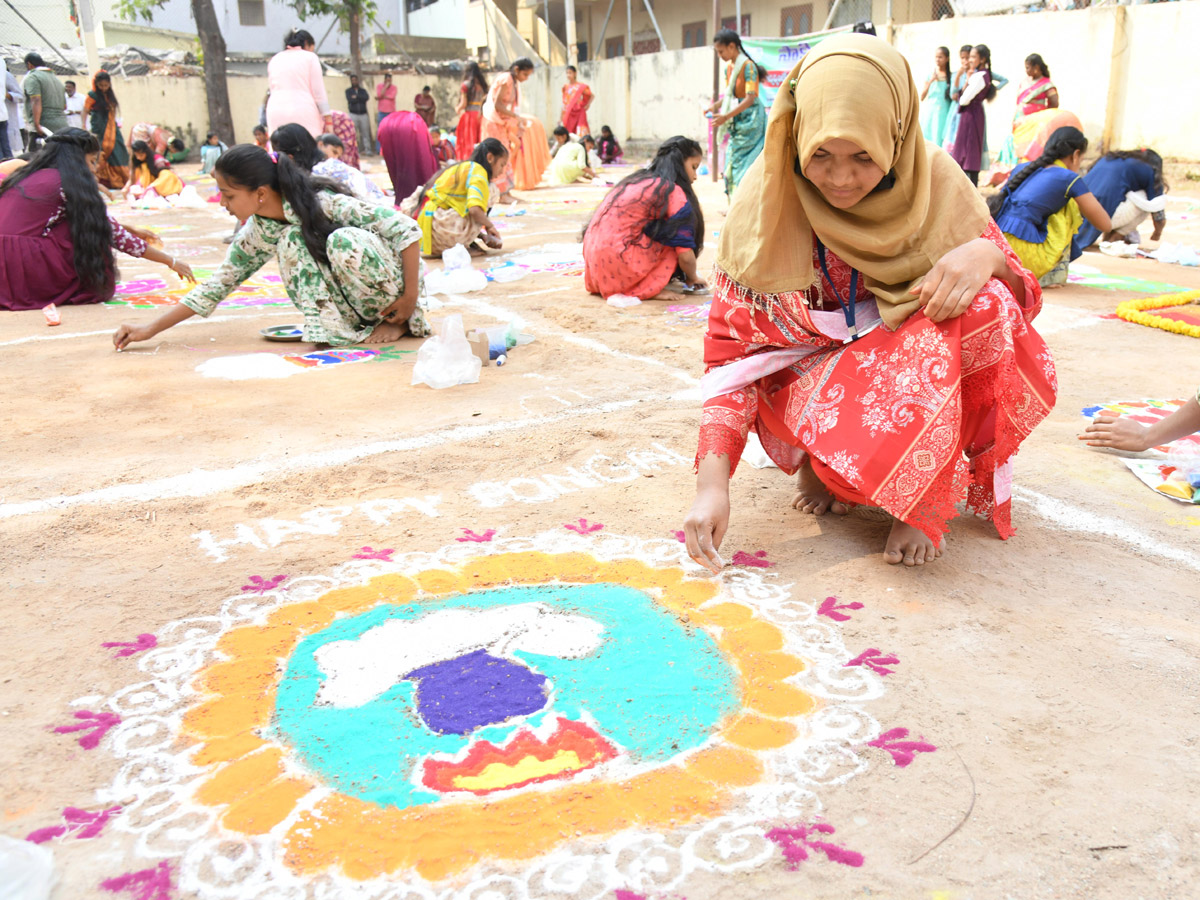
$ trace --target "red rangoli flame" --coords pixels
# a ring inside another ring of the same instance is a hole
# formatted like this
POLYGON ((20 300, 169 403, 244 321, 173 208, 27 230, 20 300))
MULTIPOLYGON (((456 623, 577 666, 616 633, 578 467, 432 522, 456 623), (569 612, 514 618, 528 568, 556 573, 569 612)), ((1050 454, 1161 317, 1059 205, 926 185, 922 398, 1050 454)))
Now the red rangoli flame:
POLYGON ((423 785, 442 793, 469 792, 478 795, 521 787, 533 783, 565 779, 615 757, 618 749, 586 723, 559 718, 555 732, 544 742, 529 730, 522 730, 503 748, 486 741, 475 744, 462 761, 427 760, 424 765, 423 785))

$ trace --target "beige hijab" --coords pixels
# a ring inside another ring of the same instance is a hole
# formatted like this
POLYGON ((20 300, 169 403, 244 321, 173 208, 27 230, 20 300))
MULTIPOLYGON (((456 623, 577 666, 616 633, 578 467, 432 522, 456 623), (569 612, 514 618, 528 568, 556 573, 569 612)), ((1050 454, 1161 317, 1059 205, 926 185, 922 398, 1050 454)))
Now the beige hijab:
POLYGON ((884 323, 894 330, 920 305, 908 291, 946 252, 981 235, 990 217, 985 202, 954 161, 942 150, 925 142, 920 129, 918 94, 905 58, 883 40, 869 35, 847 34, 824 40, 794 68, 773 101, 763 151, 739 185, 720 238, 717 264, 738 283, 764 294, 806 289, 815 281, 812 236, 814 232, 831 251, 863 274, 867 288, 878 298, 884 323), (874 192, 848 210, 830 206, 810 182, 795 171, 798 158, 802 169, 821 145, 831 139, 849 140, 863 148, 881 169, 894 175, 894 186, 874 192))

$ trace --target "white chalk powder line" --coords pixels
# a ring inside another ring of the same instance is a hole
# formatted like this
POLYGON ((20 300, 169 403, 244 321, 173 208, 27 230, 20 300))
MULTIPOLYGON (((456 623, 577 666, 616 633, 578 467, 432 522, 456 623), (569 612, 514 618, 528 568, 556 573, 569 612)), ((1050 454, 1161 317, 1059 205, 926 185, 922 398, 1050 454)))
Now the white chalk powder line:
MULTIPOLYGON (((692 386, 699 385, 699 379, 682 370, 656 359, 614 349, 599 341, 577 335, 572 332, 556 327, 541 319, 537 324, 536 330, 544 334, 552 334, 567 343, 576 345, 600 354, 637 362, 664 369, 680 382, 692 386)), ((471 296, 454 294, 446 295, 446 303, 463 306, 473 311, 490 316, 500 321, 508 321, 520 314, 484 299, 471 296)))
POLYGON ((1200 556, 1159 541, 1121 520, 1093 513, 1056 498, 1014 485, 1013 496, 1030 505, 1038 516, 1065 530, 1113 538, 1142 554, 1178 562, 1195 571, 1200 571, 1200 556))
POLYGON ((361 445, 298 455, 294 457, 272 457, 217 470, 195 469, 188 473, 131 484, 122 484, 82 493, 28 501, 0 504, 0 519, 9 518, 83 505, 129 503, 182 498, 198 498, 233 490, 285 475, 334 467, 387 453, 416 450, 453 443, 470 441, 498 434, 531 429, 582 417, 619 411, 647 402, 662 404, 683 401, 695 404, 699 399, 697 390, 686 391, 573 407, 557 413, 498 423, 455 426, 412 438, 372 442, 361 445))
MULTIPOLYGON (((293 307, 282 311, 250 314, 238 314, 188 319, 173 327, 175 328, 227 321, 240 320, 249 320, 286 315, 294 318, 300 314, 293 307)), ((36 335, 0 342, 0 347, 42 341, 57 340, 104 335, 112 335, 116 329, 111 327, 103 330, 86 332, 55 333, 42 335, 36 335)))

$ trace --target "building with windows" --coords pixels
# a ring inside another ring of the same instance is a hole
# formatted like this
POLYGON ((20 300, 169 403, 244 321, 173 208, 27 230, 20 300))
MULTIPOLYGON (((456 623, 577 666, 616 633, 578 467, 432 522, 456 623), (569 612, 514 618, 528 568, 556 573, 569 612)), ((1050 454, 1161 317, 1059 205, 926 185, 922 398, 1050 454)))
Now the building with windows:
MULTIPOLYGON (((708 46, 715 32, 710 5, 683 0, 632 0, 632 16, 627 16, 627 4, 612 0, 469 0, 467 33, 468 47, 485 56, 487 42, 479 42, 496 30, 472 23, 472 18, 487 18, 486 11, 503 13, 534 48, 539 48, 536 23, 548 23, 552 41, 565 42, 567 9, 573 9, 578 61, 583 61, 708 46)), ((741 34, 762 37, 792 36, 873 20, 877 26, 935 20, 961 12, 963 0, 814 0, 804 3, 787 0, 720 0, 721 27, 736 30, 741 34)), ((556 61, 539 51, 544 60, 556 61)))
MULTIPOLYGON (((281 49, 284 36, 292 27, 303 27, 314 35, 320 54, 342 56, 349 54, 349 39, 332 16, 312 16, 302 21, 293 6, 283 0, 212 0, 230 56, 262 57, 281 49)), ((91 0, 98 46, 111 48, 122 44, 157 49, 195 49, 197 34, 189 0, 169 0, 152 14, 152 20, 129 21, 119 16, 117 0, 91 0)), ((466 0, 378 0, 376 21, 364 28, 364 52, 371 53, 372 37, 378 34, 407 35, 463 39, 465 32, 466 0)), ((32 28, 6 4, 0 4, 0 33, 6 43, 28 47, 55 46, 80 46, 82 42, 74 17, 75 11, 71 0, 13 0, 13 5, 32 24, 32 28)))

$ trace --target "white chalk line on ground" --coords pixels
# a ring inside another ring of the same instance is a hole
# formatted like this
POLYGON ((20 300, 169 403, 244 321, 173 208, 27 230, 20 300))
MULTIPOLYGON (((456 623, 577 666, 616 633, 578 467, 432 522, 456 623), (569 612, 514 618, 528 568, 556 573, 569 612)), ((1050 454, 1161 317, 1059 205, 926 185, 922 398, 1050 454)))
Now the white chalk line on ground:
MULTIPOLYGON (((248 320, 286 315, 295 318, 298 314, 294 308, 282 311, 245 314, 232 314, 217 316, 212 316, 206 319, 200 318, 189 319, 177 324, 174 328, 237 320, 248 320)), ((106 335, 112 335, 115 330, 114 326, 103 330, 84 332, 57 333, 41 335, 34 335, 0 342, 0 347, 34 342, 106 335)))
MULTIPOLYGON (((597 340, 580 336, 551 324, 544 319, 539 319, 535 330, 545 334, 551 334, 567 343, 576 345, 600 354, 641 363, 665 370, 680 382, 692 386, 700 384, 698 378, 676 367, 657 359, 617 350, 597 340)), ((491 316, 500 321, 508 321, 517 316, 523 317, 517 312, 481 298, 457 294, 445 295, 447 304, 464 306, 478 313, 491 316)))
POLYGON ((1126 545, 1138 553, 1178 562, 1195 571, 1200 571, 1200 556, 1157 540, 1128 523, 1118 519, 1093 513, 1062 500, 1039 493, 1030 489, 1013 485, 1013 497, 1031 506, 1038 516, 1065 530, 1103 537, 1110 537, 1126 545))
POLYGON ((454 426, 416 437, 381 441, 288 457, 271 457, 216 470, 195 469, 188 473, 129 484, 121 484, 82 493, 35 500, 0 504, 0 520, 83 505, 131 503, 170 499, 205 497, 288 475, 345 465, 387 453, 417 450, 449 444, 467 442, 495 435, 541 427, 583 417, 622 411, 650 401, 660 405, 676 402, 698 403, 699 395, 694 389, 667 394, 653 394, 642 397, 573 407, 557 413, 489 424, 454 426))

